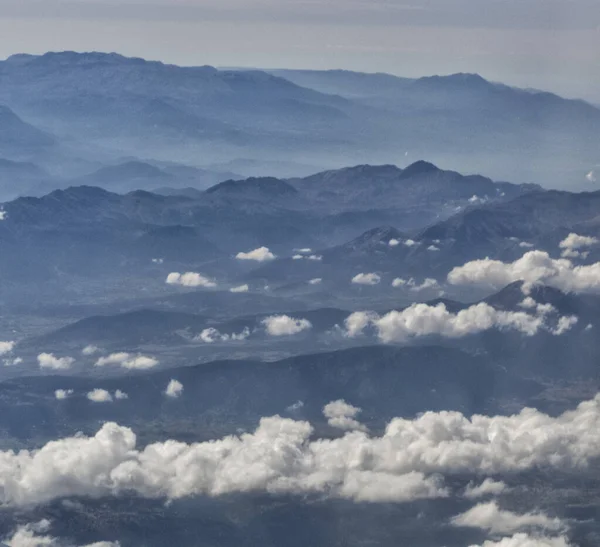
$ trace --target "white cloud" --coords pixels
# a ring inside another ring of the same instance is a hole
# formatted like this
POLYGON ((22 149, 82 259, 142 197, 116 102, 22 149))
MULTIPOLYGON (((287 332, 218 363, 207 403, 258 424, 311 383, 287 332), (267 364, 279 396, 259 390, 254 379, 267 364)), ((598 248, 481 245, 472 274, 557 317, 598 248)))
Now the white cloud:
POLYGON ((433 245, 428 246, 427 249, 429 251, 435 252, 440 251, 439 247, 436 246, 432 244, 433 245))
POLYGON ((87 346, 83 348, 81 353, 86 356, 89 356, 94 354, 100 351, 98 347, 94 345, 87 345, 87 346))
POLYGON ((304 256, 300 254, 295 254, 297 255, 293 255, 292 258, 294 260, 301 260, 305 257, 304 256))
POLYGON ((276 257, 268 248, 263 246, 246 253, 244 252, 240 252, 235 256, 239 260, 249 260, 261 262, 272 260, 276 258, 276 257))
MULTIPOLYGON (((50 529, 50 521, 44 519, 36 523, 31 523, 24 525, 18 526, 11 536, 11 537, 4 540, 9 547, 65 547, 65 542, 49 535, 41 535, 47 533, 50 529)), ((114 542, 102 541, 86 545, 81 547, 120 547, 119 542, 114 542)))
POLYGON ((265 318, 262 322, 266 329, 267 334, 274 336, 284 336, 293 335, 312 328, 311 322, 306 319, 299 319, 284 315, 280 315, 276 316, 272 316, 265 318))
POLYGON ((314 255, 314 254, 307 257, 309 261, 310 260, 316 261, 320 261, 322 260, 322 256, 320 255, 314 255))
POLYGON ((575 316, 562 316, 558 318, 557 324, 555 328, 551 330, 552 334, 559 336, 572 329, 578 322, 578 318, 575 316))
POLYGON ((392 287, 396 288, 401 287, 408 287, 412 291, 416 292, 426 290, 440 289, 440 286, 437 280, 432 278, 426 278, 421 284, 417 284, 413 277, 407 280, 400 278, 395 278, 392 282, 392 287))
POLYGON ((571 232, 566 238, 559 243, 559 247, 562 251, 561 256, 564 258, 587 258, 589 251, 580 251, 579 249, 585 248, 596 245, 600 242, 596 237, 579 235, 571 232))
POLYGON ((572 262, 566 259, 552 259, 547 252, 537 251, 529 251, 519 259, 511 263, 506 263, 488 258, 469 262, 459 267, 454 268, 448 275, 448 281, 455 285, 475 285, 498 288, 503 287, 515 281, 522 280, 529 284, 541 284, 548 285, 566 292, 595 292, 600 291, 600 262, 589 265, 574 266, 572 262))
POLYGON ((199 287, 212 288, 217 286, 215 281, 202 275, 202 274, 194 272, 187 272, 182 274, 177 272, 172 272, 167 277, 166 282, 167 284, 184 286, 189 287, 199 287))
POLYGON ((316 255, 314 254, 306 256, 306 255, 297 254, 292 257, 293 260, 301 260, 305 259, 306 260, 319 261, 323 260, 321 255, 316 255))
POLYGON ((307 282, 311 285, 316 285, 321 283, 322 282, 322 278, 314 278, 310 280, 307 282))
POLYGON ((87 393, 86 397, 92 402, 99 403, 112 402, 113 398, 111 394, 106 390, 97 388, 87 393))
POLYGON ((6 211, 4 210, 0 210, 0 221, 6 220, 7 216, 8 216, 6 211))
POLYGON ((470 547, 573 547, 564 536, 549 537, 543 536, 533 536, 523 533, 518 533, 511 537, 506 537, 496 541, 492 540, 485 541, 481 546, 474 545, 470 547))
POLYGON ((508 490, 508 489, 505 483, 501 481, 496 481, 490 478, 486 478, 480 485, 474 485, 473 483, 469 483, 464 492, 464 497, 471 499, 475 499, 488 496, 496 496, 508 490))
POLYGON ((23 359, 20 357, 15 357, 17 358, 12 358, 4 359, 3 361, 3 365, 8 367, 13 366, 19 365, 19 364, 23 363, 23 359))
POLYGON ((400 243, 401 242, 397 239, 393 238, 388 241, 388 245, 391 247, 395 247, 399 245, 400 243))
MULTIPOLYGON (((403 342, 419 336, 437 335, 452 338, 459 338, 494 328, 515 330, 529 336, 536 334, 542 328, 553 330, 546 326, 546 318, 544 314, 533 315, 528 313, 497 310, 486 303, 475 304, 454 314, 448 311, 444 303, 440 303, 434 306, 422 303, 416 303, 401 311, 392 311, 382 316, 372 312, 353 312, 345 321, 346 335, 352 337, 360 335, 369 326, 374 326, 378 336, 384 343, 403 342)), ((558 329, 565 333, 568 325, 572 326, 577 319, 559 321, 558 329)))
POLYGON ((528 242, 523 241, 519 242, 519 247, 522 248, 533 248, 534 246, 533 244, 529 242, 528 242))
POLYGON ((249 290, 249 285, 247 284, 243 284, 245 285, 242 285, 230 288, 229 291, 233 293, 241 293, 248 292, 249 290))
POLYGON ((299 410, 304 407, 304 402, 300 400, 295 403, 287 407, 286 406, 286 411, 290 412, 294 412, 299 410))
POLYGON ((117 389, 114 394, 114 398, 117 400, 124 400, 129 398, 127 393, 124 392, 118 389, 117 389))
POLYGON ((195 341, 201 341, 208 344, 221 341, 221 342, 234 341, 241 341, 246 339, 251 335, 249 328, 245 327, 240 333, 223 334, 214 327, 210 327, 203 330, 199 335, 194 338, 195 341))
POLYGON ((75 359, 71 357, 67 357, 57 358, 53 354, 49 353, 42 353, 37 356, 38 363, 40 368, 46 368, 56 370, 65 370, 70 368, 75 361, 75 359))
POLYGON ((451 523, 455 526, 479 528, 487 531, 492 534, 510 534, 531 529, 540 529, 546 531, 557 532, 565 528, 564 524, 559 518, 550 518, 542 513, 528 513, 520 515, 509 511, 502 510, 495 501, 485 503, 481 503, 463 513, 451 519, 451 523))
POLYGON ((478 195, 474 195, 468 199, 468 202, 473 205, 474 205, 484 204, 490 200, 487 196, 482 197, 476 196, 478 195))
POLYGON ((597 179, 594 171, 592 170, 586 174, 586 180, 590 182, 596 182, 597 179))
POLYGON ((411 247, 417 245, 417 242, 411 239, 406 239, 403 244, 408 247, 411 247))
MULTIPOLYGON (((443 482, 443 476, 490 476, 542 468, 574 471, 586 467, 600 457, 600 399, 600 395, 555 418, 528 407, 511 416, 467 416, 455 411, 426 412, 413 419, 393 418, 381 436, 371 436, 362 431, 350 431, 337 438, 313 439, 314 430, 309 423, 275 416, 261 419, 255 431, 211 441, 189 444, 172 440, 150 444, 141 449, 136 449, 136 436, 130 428, 106 422, 93 437, 79 435, 50 442, 37 450, 0 451, 0 505, 23 506, 42 503, 68 496, 99 497, 131 493, 144 497, 173 499, 196 495, 218 496, 229 493, 258 491, 295 494, 316 493, 359 501, 382 502, 402 502, 425 498, 446 497, 449 493, 443 482)), ((508 512, 486 510, 471 511, 457 517, 456 524, 496 529, 515 529, 504 522, 508 512)), ((554 527, 554 520, 535 519, 535 512, 518 521, 520 526, 554 527)))
POLYGON ((14 341, 0 341, 0 356, 4 355, 11 352, 14 349, 15 343, 14 341))
POLYGON ((328 403, 323 409, 323 414, 328 420, 328 424, 332 427, 344 430, 350 430, 367 431, 367 427, 354 419, 362 410, 347 403, 343 400, 338 400, 328 403))
POLYGON ((298 253, 307 254, 308 254, 312 252, 312 249, 310 248, 303 248, 299 249, 295 249, 298 253))
POLYGON ((56 400, 62 400, 66 399, 73 394, 74 390, 72 389, 65 390, 63 389, 58 389, 54 391, 55 395, 56 400))
POLYGON ((180 397, 182 393, 184 388, 182 383, 175 379, 171 379, 165 390, 165 395, 172 398, 176 398, 180 397))
POLYGON ((125 352, 117 352, 109 355, 105 357, 101 357, 96 361, 95 366, 100 367, 110 365, 119 366, 123 368, 130 369, 144 370, 152 368, 158 365, 159 361, 153 357, 150 357, 139 354, 135 355, 125 352))
POLYGON ((375 285, 380 283, 381 278, 378 274, 374 273, 359 273, 353 277, 351 281, 353 284, 370 285, 375 285))
POLYGON ((152 258, 152 262, 156 264, 162 264, 164 263, 164 259, 162 258, 152 258))

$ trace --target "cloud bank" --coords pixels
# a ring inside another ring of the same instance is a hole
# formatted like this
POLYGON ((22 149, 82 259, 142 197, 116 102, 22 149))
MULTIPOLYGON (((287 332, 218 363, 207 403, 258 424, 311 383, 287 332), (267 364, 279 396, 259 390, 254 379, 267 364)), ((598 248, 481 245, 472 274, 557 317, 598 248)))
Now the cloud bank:
POLYGON ((553 287, 566 292, 600 292, 600 262, 589 265, 575 266, 569 259, 552 259, 547 252, 537 250, 528 252, 512 263, 506 263, 488 258, 469 262, 459 267, 454 268, 448 275, 448 282, 454 285, 473 285, 498 289, 516 281, 522 280, 528 284, 541 284, 553 287))

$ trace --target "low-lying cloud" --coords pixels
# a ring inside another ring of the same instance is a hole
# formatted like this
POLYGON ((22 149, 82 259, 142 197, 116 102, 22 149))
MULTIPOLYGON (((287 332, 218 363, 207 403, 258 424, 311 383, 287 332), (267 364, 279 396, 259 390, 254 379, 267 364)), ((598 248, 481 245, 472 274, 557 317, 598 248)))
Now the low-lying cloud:
POLYGON ((229 291, 232 293, 244 293, 249 291, 249 286, 248 284, 244 284, 242 285, 230 288, 229 291))
POLYGON ((575 233, 571 233, 559 243, 559 247, 562 251, 561 256, 565 258, 587 258, 589 251, 582 251, 581 249, 596 245, 600 242, 597 237, 579 235, 575 233))
POLYGON ((248 252, 239 252, 236 256, 237 260, 255 261, 260 262, 269 261, 274 259, 277 257, 269 249, 268 247, 263 246, 248 252))
MULTIPOLYGON (((74 544, 70 543, 58 538, 48 535, 52 524, 46 518, 38 522, 22 525, 17 527, 11 535, 12 536, 3 539, 9 547, 75 547, 74 544)), ((100 541, 92 544, 88 544, 80 547, 121 547, 119 542, 100 541)))
POLYGON ((209 344, 217 342, 240 341, 247 339, 251 333, 249 328, 245 327, 241 332, 228 334, 226 333, 222 333, 217 329, 213 327, 210 327, 203 330, 199 335, 194 338, 195 341, 200 341, 209 344))
POLYGON ((165 395, 171 398, 178 398, 182 395, 184 387, 182 383, 175 379, 171 379, 168 384, 165 390, 165 395))
POLYGON ((118 352, 98 359, 95 364, 96 367, 111 366, 119 366, 126 369, 135 370, 144 370, 152 368, 158 365, 159 361, 155 358, 139 354, 135 355, 125 352, 118 352))
POLYGON ((359 273, 353 277, 351 281, 353 284, 368 285, 375 285, 380 283, 381 278, 378 274, 374 273, 359 273))
POLYGON ((355 418, 362 410, 347 403, 343 400, 337 400, 326 405, 323 410, 323 414, 328 420, 328 424, 332 427, 344 430, 350 430, 367 431, 366 427, 355 419, 355 418))
POLYGON ((300 318, 300 319, 291 317, 286 315, 269 316, 260 322, 265 326, 267 334, 271 336, 286 336, 293 335, 312 328, 311 322, 306 319, 300 318))
POLYGON ((58 358, 54 354, 50 353, 42 353, 37 356, 38 363, 40 368, 44 369, 59 370, 65 370, 70 369, 71 365, 75 362, 75 359, 67 356, 58 358))
POLYGON ((472 261, 453 269, 448 275, 448 282, 454 285, 473 285, 498 289, 516 281, 523 281, 527 284, 541 284, 553 287, 566 292, 600 292, 600 262, 589 265, 582 265, 576 266, 568 259, 552 259, 547 252, 535 250, 527 253, 515 261, 507 263, 489 258, 472 261))
POLYGON ((185 272, 187 273, 171 272, 166 279, 166 283, 172 285, 178 285, 188 287, 198 287, 213 288, 217 286, 216 281, 196 272, 185 272))

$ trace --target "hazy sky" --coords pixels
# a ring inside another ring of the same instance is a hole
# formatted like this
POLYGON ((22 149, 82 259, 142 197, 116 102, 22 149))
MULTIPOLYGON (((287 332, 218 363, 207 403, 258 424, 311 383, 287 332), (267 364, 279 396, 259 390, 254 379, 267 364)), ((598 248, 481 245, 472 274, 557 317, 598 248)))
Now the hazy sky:
POLYGON ((50 50, 89 50, 112 51, 186 65, 245 66, 277 68, 342 68, 367 71, 382 71, 408 76, 464 71, 477 72, 488 78, 518 85, 550 89, 571 96, 580 96, 600 102, 600 0, 227 0, 128 0, 121 2, 106 0, 0 0, 0 58, 19 52, 41 53, 50 50))

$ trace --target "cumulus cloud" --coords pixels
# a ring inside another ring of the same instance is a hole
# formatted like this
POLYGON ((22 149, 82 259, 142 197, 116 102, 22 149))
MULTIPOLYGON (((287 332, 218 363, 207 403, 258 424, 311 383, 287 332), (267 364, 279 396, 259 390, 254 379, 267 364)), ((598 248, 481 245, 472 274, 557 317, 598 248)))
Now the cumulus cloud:
POLYGON ((548 285, 566 292, 600 292, 600 262, 589 265, 574 266, 569 259, 552 259, 547 252, 537 250, 528 252, 512 263, 506 263, 488 258, 472 261, 453 269, 448 275, 448 281, 455 285, 475 285, 487 287, 501 288, 515 281, 521 280, 529 284, 541 284, 548 285))
POLYGON ((311 322, 306 319, 301 318, 301 319, 294 318, 287 315, 279 315, 265 318, 261 323, 265 326, 267 334, 271 336, 284 336, 293 335, 312 328, 311 322))
POLYGON ((130 369, 144 370, 152 368, 158 365, 159 361, 153 357, 150 357, 139 354, 135 355, 125 352, 117 352, 109 355, 105 357, 101 357, 96 361, 95 366, 99 367, 112 365, 113 366, 119 366, 123 368, 130 369))
POLYGON ((432 244, 427 247, 427 250, 430 251, 435 252, 440 251, 440 248, 435 245, 432 244))
POLYGON ((248 284, 244 284, 242 285, 230 288, 229 291, 233 293, 241 293, 248 292, 249 290, 249 286, 248 284))
POLYGON ((8 367, 13 366, 19 365, 19 364, 23 363, 23 359, 21 357, 17 357, 15 358, 8 358, 3 360, 3 365, 8 367))
POLYGON ((397 239, 393 238, 388 241, 388 245, 391 247, 395 247, 399 245, 400 243, 401 242, 397 239))
POLYGON ((474 545, 470 547, 573 547, 564 536, 549 537, 545 536, 534 536, 523 533, 519 533, 510 537, 506 537, 499 540, 498 541, 492 540, 485 541, 481 546, 474 545))
POLYGON ((600 242, 596 237, 579 235, 575 233, 570 233, 566 238, 559 243, 559 248, 562 249, 561 256, 565 258, 587 258, 589 251, 581 251, 580 249, 596 245, 600 242))
POLYGON ((312 249, 310 248, 302 248, 300 249, 295 249, 298 253, 307 254, 312 253, 312 249))
POLYGON ((45 368, 55 370, 65 370, 70 368, 75 361, 75 359, 71 357, 66 357, 58 358, 51 353, 42 353, 37 356, 38 363, 40 368, 45 368))
POLYGON ((523 241, 519 242, 519 247, 524 248, 533 248, 534 246, 533 244, 529 242, 528 242, 523 241))
POLYGON ((328 420, 328 424, 332 427, 344 430, 352 430, 367 431, 366 427, 355 419, 355 418, 362 410, 347 403, 343 400, 339 400, 328 403, 323 409, 323 414, 328 420))
POLYGON ((106 390, 97 388, 87 393, 86 397, 92 402, 99 403, 112 402, 113 398, 111 394, 106 390))
POLYGON ((189 272, 183 273, 173 272, 167 275, 166 282, 167 284, 184 286, 189 287, 199 287, 212 288, 217 286, 215 281, 202 275, 202 274, 194 272, 189 272))
POLYGON ((496 481, 490 478, 486 478, 481 484, 477 485, 470 483, 467 486, 464 493, 464 497, 471 499, 475 499, 488 496, 496 496, 508 490, 508 489, 505 483, 501 481, 496 481))
POLYGON ((240 341, 247 339, 251 335, 249 328, 245 327, 240 333, 232 333, 230 334, 222 333, 214 327, 210 327, 203 330, 199 335, 194 338, 195 341, 201 341, 208 344, 217 342, 240 341))
POLYGON ((596 172, 592 170, 586 174, 586 180, 590 182, 596 182, 597 180, 595 173, 596 172))
POLYGON ((56 400, 62 400, 66 399, 73 394, 74 390, 72 389, 66 389, 68 390, 62 389, 58 389, 54 391, 55 395, 56 400))
MULTIPOLYGON (((381 502, 403 502, 426 498, 446 497, 450 494, 443 481, 444 476, 489 476, 540 468, 570 470, 585 468, 600 457, 600 395, 555 418, 528 407, 511 416, 466 416, 459 412, 426 412, 412 419, 393 418, 380 436, 372 436, 363 431, 349 431, 337 438, 313 439, 314 430, 308 422, 275 416, 261 419, 255 431, 211 441, 189 444, 172 440, 150 444, 141 449, 136 448, 136 437, 132 430, 114 423, 105 423, 93 437, 79 435, 53 441, 36 450, 0 451, 0 505, 25 506, 70 496, 100 497, 130 493, 149 498, 175 499, 195 495, 217 496, 229 493, 256 491, 295 494, 317 493, 358 501, 381 502)), ((455 518, 455 524, 498 530, 516 529, 506 524, 507 512, 488 507, 484 512, 479 505, 479 511, 469 511, 455 518)), ((521 528, 529 525, 557 529, 554 519, 543 520, 535 512, 518 521, 521 528)))
POLYGON ((393 288, 406 287, 415 292, 426 290, 440 289, 440 286, 437 280, 432 278, 426 278, 421 284, 417 284, 414 278, 406 280, 402 278, 395 278, 392 282, 393 288))
MULTIPOLYGON (((444 303, 440 303, 434 306, 422 303, 416 303, 401 311, 392 311, 382 316, 372 312, 354 312, 345 319, 346 334, 349 338, 361 335, 368 326, 374 327, 380 340, 386 343, 404 342, 417 337, 435 335, 452 338, 458 338, 474 334, 494 328, 515 330, 529 336, 536 334, 540 329, 545 328, 553 332, 552 328, 546 325, 546 315, 539 313, 535 315, 520 311, 516 312, 497 310, 486 303, 475 304, 454 314, 448 311, 444 303)), ((576 318, 562 320, 559 318, 555 334, 561 334, 576 323, 576 318)))
POLYGON ((264 246, 248 252, 240 252, 235 256, 239 260, 245 260, 261 262, 272 260, 277 257, 266 247, 264 246))
POLYGON ((172 398, 176 398, 180 397, 182 393, 184 388, 182 383, 175 379, 171 379, 165 390, 165 395, 172 398))
POLYGON ((114 394, 114 398, 117 400, 124 400, 129 398, 127 393, 124 392, 118 389, 117 389, 114 394))
POLYGON ((322 278, 314 278, 310 280, 307 282, 311 285, 316 285, 321 283, 322 282, 322 278))
POLYGON ((417 245, 417 242, 411 239, 406 239, 403 244, 408 247, 411 247, 417 245))
POLYGON ((454 526, 480 528, 487 531, 492 534, 511 534, 517 532, 533 529, 540 529, 546 531, 556 532, 565 528, 564 524, 559 518, 551 518, 542 513, 527 513, 522 515, 500 509, 496 501, 486 503, 482 503, 455 517, 450 521, 454 526))
POLYGON ((11 352, 14 349, 15 343, 14 341, 0 341, 0 356, 4 355, 11 352))
POLYGON ((82 354, 86 356, 89 356, 94 354, 100 351, 98 347, 94 345, 88 345, 82 349, 82 354))
POLYGON ((359 273, 353 277, 351 281, 353 284, 370 285, 375 285, 380 283, 381 278, 378 274, 374 273, 359 273))
MULTIPOLYGON (((10 537, 4 540, 9 547, 64 547, 71 544, 67 544, 63 541, 51 536, 45 534, 49 532, 51 523, 46 518, 41 521, 19 526, 15 530, 10 537)), ((86 545, 81 547, 120 547, 119 542, 114 542, 102 541, 86 545)))
POLYGON ((475 195, 474 195, 468 199, 468 202, 473 205, 477 205, 484 204, 490 200, 487 196, 482 197, 475 195))

